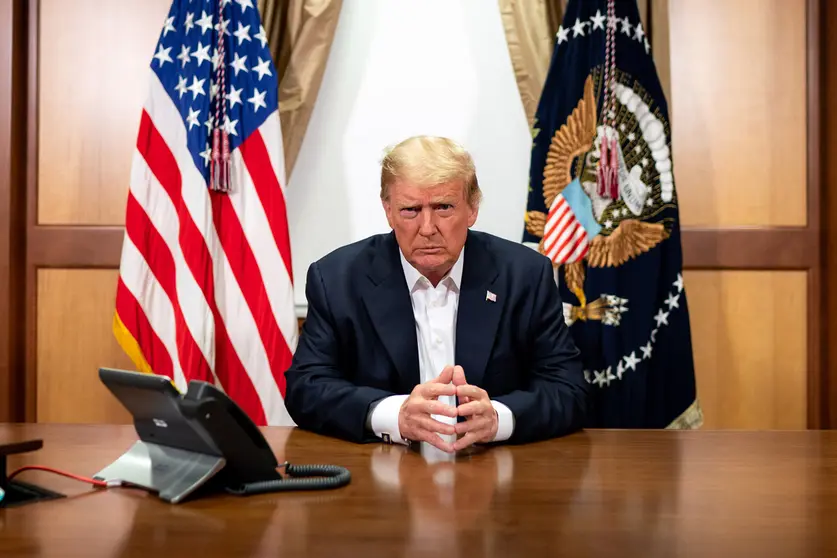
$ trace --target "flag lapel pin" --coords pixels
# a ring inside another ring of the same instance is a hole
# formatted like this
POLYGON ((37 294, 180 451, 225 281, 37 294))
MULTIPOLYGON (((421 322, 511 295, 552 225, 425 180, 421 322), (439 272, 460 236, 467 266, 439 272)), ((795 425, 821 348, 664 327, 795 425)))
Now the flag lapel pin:
POLYGON ((496 302, 496 294, 490 291, 486 291, 486 300, 492 302, 496 302))

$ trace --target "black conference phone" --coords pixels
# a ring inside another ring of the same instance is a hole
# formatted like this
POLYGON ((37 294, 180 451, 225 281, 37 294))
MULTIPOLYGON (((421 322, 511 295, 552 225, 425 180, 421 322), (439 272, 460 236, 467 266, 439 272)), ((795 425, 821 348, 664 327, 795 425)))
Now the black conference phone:
POLYGON ((312 490, 338 488, 350 483, 350 473, 346 468, 328 465, 279 465, 273 452, 258 428, 235 402, 213 384, 191 380, 185 394, 181 394, 166 377, 101 367, 99 374, 101 381, 131 414, 139 441, 116 461, 95 475, 97 479, 149 489, 170 503, 178 503, 188 496, 220 490, 240 495, 289 490, 312 490))

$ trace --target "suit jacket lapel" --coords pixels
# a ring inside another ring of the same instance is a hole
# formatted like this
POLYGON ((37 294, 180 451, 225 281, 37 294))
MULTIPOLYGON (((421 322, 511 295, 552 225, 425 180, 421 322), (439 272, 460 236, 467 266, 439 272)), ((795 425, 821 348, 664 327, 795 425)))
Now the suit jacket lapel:
POLYGON ((373 261, 368 274, 372 284, 363 297, 368 312, 375 329, 394 365, 402 378, 402 392, 409 393, 420 380, 417 342, 414 315, 409 292, 399 258, 398 247, 392 232, 385 240, 385 249, 378 252, 373 261))
POLYGON ((464 266, 457 318, 455 354, 456 363, 462 366, 467 380, 469 384, 480 385, 484 376, 486 365, 494 343, 496 331, 502 311, 504 294, 502 280, 498 280, 498 274, 494 258, 480 239, 469 232, 465 247, 464 266), (492 293, 496 300, 490 300, 492 293))

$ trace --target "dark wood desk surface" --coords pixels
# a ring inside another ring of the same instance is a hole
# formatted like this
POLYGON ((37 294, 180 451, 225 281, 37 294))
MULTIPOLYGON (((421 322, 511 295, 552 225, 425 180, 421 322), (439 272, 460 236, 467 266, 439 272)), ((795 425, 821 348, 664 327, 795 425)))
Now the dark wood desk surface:
MULTIPOLYGON (((20 478, 66 494, 68 498, 0 511, 0 557, 25 556, 143 557, 278 556, 342 557, 397 556, 584 556, 807 557, 837 555, 837 432, 752 432, 588 431, 557 440, 521 447, 500 447, 451 463, 429 464, 421 455, 382 445, 354 445, 291 429, 266 429, 266 435, 278 457, 296 463, 334 463, 349 467, 354 477, 350 486, 336 491, 266 495, 244 498, 222 495, 171 506, 137 489, 94 490, 74 481, 41 472, 25 472, 20 478)), ((91 475, 120 455, 137 438, 131 426, 0 425, 0 441, 37 437, 44 439, 44 449, 12 460, 11 469, 26 464, 42 464, 91 475)))

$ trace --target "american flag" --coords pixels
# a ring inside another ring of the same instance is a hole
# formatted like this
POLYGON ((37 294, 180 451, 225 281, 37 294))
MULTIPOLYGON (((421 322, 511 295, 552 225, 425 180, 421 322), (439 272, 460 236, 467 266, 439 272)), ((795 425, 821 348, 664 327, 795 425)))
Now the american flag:
POLYGON ((114 331, 119 343, 141 371, 168 376, 182 392, 193 378, 218 385, 259 425, 293 425, 284 405, 285 375, 297 343, 297 322, 294 309, 290 245, 284 193, 285 173, 277 96, 277 78, 255 0, 174 0, 165 21, 150 65, 149 91, 141 116, 127 202, 126 227, 117 289, 114 331), (221 167, 213 161, 213 131, 218 121, 229 138, 229 191, 210 189, 210 171, 221 167))
POLYGON ((577 218, 563 194, 559 193, 555 198, 549 210, 544 231, 543 242, 543 253, 549 257, 554 263, 559 264, 573 263, 581 260, 586 254, 589 248, 588 235, 582 224, 577 218))

